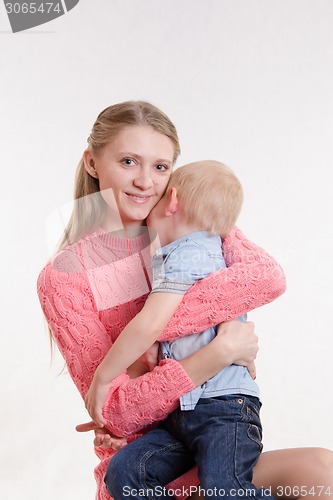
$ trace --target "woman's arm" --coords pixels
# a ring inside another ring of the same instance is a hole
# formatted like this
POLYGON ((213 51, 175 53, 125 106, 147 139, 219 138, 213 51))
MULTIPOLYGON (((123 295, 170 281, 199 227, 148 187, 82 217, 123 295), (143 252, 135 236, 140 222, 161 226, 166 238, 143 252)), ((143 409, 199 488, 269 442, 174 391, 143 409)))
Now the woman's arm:
POLYGON ((243 323, 236 320, 227 321, 219 326, 217 336, 208 344, 196 352, 180 361, 181 364, 196 386, 200 385, 215 375, 224 368, 232 364, 248 367, 252 365, 258 350, 258 338, 254 333, 254 324, 251 322, 243 323))
POLYGON ((95 423, 103 427, 106 423, 103 417, 102 411, 113 380, 126 370, 148 350, 152 346, 167 324, 182 299, 182 295, 174 293, 154 293, 149 296, 140 312, 127 324, 115 341, 111 348, 97 368, 85 400, 86 407, 90 416, 95 423))
POLYGON ((119 384, 113 383, 103 413, 104 417, 113 421, 117 428, 113 430, 114 434, 121 436, 137 432, 144 427, 164 418, 172 411, 179 406, 179 400, 170 401, 169 396, 172 386, 178 384, 176 371, 172 368, 181 365, 192 381, 194 387, 197 387, 232 363, 247 366, 255 359, 258 348, 258 339, 254 333, 253 323, 245 323, 235 320, 223 324, 219 330, 219 334, 206 346, 179 362, 170 359, 161 361, 159 366, 154 369, 154 371, 136 379, 130 379, 122 380, 118 378, 119 384), (162 388, 163 398, 156 392, 156 387, 149 384, 147 376, 154 374, 156 372, 155 382, 158 389, 162 388), (158 383, 159 370, 167 366, 169 370, 158 383), (141 399, 142 392, 146 393, 148 400, 145 398, 141 399), (142 390, 138 396, 137 392, 140 385, 142 390))
MULTIPOLYGON (((103 414, 107 421, 107 428, 117 436, 127 436, 138 431, 143 427, 155 421, 163 419, 178 406, 180 396, 188 392, 230 363, 237 360, 244 347, 237 339, 226 345, 220 353, 215 347, 221 342, 216 338, 205 350, 197 353, 181 363, 171 360, 164 360, 152 371, 136 379, 131 379, 125 372, 113 381, 103 414), (204 352, 209 362, 203 364, 201 357, 204 352)), ((87 393, 96 369, 112 345, 109 334, 99 319, 94 300, 88 281, 84 274, 59 272, 49 262, 42 271, 38 279, 38 294, 44 314, 58 346, 66 362, 70 374, 83 398, 87 393)), ((236 337, 231 331, 230 339, 236 337)), ((235 324, 244 325, 237 321, 235 324)))
POLYGON ((212 274, 192 286, 186 293, 183 300, 160 337, 159 341, 172 340, 191 333, 198 333, 212 326, 237 317, 247 312, 272 301, 283 293, 287 287, 284 273, 281 267, 267 252, 247 239, 236 226, 223 241, 223 252, 227 268, 212 274))
MULTIPOLYGON (((184 300, 167 326, 166 337, 178 329, 181 334, 202 331, 207 327, 237 316, 243 312, 272 300, 284 291, 285 285, 284 275, 277 263, 261 249, 245 239, 239 230, 234 229, 225 241, 227 264, 232 266, 194 285, 187 293, 184 300), (219 293, 224 286, 224 294, 219 293), (205 286, 209 282, 211 286, 205 286)), ((99 319, 93 295, 86 275, 82 272, 72 273, 58 272, 50 262, 42 271, 38 280, 38 293, 43 311, 59 348, 66 362, 70 374, 83 398, 87 393, 95 371, 112 344, 109 334, 99 319)), ((191 390, 197 385, 187 374, 180 363, 167 359, 150 372, 132 381, 125 372, 112 383, 109 397, 104 409, 108 428, 117 435, 127 435, 140 429, 145 423, 161 419, 178 406, 180 396, 191 390)), ((201 366, 199 356, 192 359, 193 367, 192 374, 195 374, 196 366, 201 366)))
MULTIPOLYGON (((88 280, 84 273, 70 273, 60 272, 49 262, 40 273, 37 286, 39 299, 46 319, 59 349, 66 362, 69 373, 83 398, 85 398, 95 371, 112 344, 109 334, 99 319, 93 295, 90 288, 88 280)), ((127 373, 123 373, 112 383, 109 397, 104 409, 104 415, 108 422, 107 427, 116 435, 128 435, 140 429, 147 424, 164 417, 176 408, 182 395, 195 388, 195 384, 186 372, 180 363, 172 360, 165 360, 152 371, 136 379, 130 379, 127 373)))

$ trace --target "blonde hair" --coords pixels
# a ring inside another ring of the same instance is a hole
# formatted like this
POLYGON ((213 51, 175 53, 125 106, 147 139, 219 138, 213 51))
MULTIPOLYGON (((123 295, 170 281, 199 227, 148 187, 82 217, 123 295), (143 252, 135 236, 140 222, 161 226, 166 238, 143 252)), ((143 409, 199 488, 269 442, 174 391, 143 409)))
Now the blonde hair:
MULTIPOLYGON (((96 155, 100 154, 105 146, 124 128, 131 125, 144 125, 151 126, 157 131, 170 138, 174 146, 174 163, 180 153, 180 146, 176 128, 167 115, 150 103, 142 101, 126 101, 108 107, 99 114, 94 124, 88 140, 88 149, 96 155)), ((75 242, 101 224, 105 203, 100 193, 99 181, 86 171, 83 159, 81 159, 76 171, 74 197, 74 208, 59 245, 59 250, 75 242)))
POLYGON ((172 187, 176 188, 179 201, 186 223, 196 226, 202 230, 206 230, 211 234, 218 234, 224 237, 230 232, 236 221, 241 209, 243 198, 243 192, 241 184, 237 177, 229 167, 219 162, 210 160, 191 163, 183 166, 175 170, 172 174, 169 181, 166 194, 169 193, 172 187))

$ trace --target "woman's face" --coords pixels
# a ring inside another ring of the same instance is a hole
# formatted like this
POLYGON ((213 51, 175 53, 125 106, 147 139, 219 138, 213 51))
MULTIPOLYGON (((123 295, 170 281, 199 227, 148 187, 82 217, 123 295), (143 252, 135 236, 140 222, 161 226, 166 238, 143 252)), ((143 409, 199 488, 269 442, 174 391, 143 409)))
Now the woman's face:
MULTIPOLYGON (((116 202, 118 211, 123 225, 141 225, 164 192, 171 174, 173 165, 174 147, 171 139, 149 126, 139 125, 132 125, 126 127, 105 146, 101 153, 97 156, 87 150, 84 155, 86 168, 93 176, 92 169, 98 178, 101 192, 111 188, 116 202)), ((107 202, 108 196, 103 196, 107 202)))

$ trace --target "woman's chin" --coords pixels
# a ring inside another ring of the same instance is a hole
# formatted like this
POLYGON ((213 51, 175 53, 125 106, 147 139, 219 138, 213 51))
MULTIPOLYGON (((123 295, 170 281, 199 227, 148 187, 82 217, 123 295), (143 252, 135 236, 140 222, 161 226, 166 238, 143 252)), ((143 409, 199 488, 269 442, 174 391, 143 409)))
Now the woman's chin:
POLYGON ((146 209, 144 210, 141 209, 131 213, 127 217, 123 219, 124 225, 142 225, 146 224, 146 220, 149 214, 149 210, 146 209))

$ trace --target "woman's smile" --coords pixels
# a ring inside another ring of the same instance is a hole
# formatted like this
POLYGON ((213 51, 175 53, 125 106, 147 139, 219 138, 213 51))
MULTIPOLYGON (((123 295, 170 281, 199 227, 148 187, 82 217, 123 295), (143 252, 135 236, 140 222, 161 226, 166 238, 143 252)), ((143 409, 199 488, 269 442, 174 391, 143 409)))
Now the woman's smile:
POLYGON ((148 196, 146 195, 138 195, 129 193, 125 193, 133 203, 143 204, 147 202, 151 199, 153 195, 148 196))

